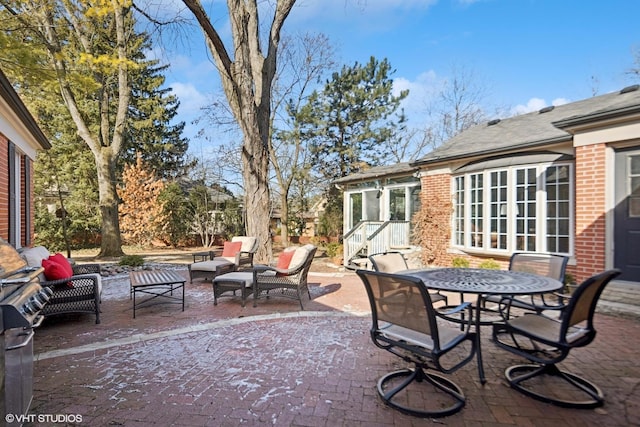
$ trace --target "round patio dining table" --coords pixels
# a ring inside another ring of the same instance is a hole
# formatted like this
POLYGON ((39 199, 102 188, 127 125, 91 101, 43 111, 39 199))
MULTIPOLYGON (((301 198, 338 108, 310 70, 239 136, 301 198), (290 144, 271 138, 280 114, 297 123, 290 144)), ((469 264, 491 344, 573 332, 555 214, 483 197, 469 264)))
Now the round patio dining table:
POLYGON ((538 294, 556 291, 562 288, 563 284, 558 280, 545 276, 518 271, 469 268, 437 268, 435 269, 425 269, 407 270, 399 273, 416 277, 422 280, 426 287, 431 289, 477 295, 477 300, 475 314, 475 320, 478 370, 481 383, 486 383, 482 359, 480 340, 480 327, 481 323, 480 308, 482 297, 490 294, 507 296, 512 295, 527 295, 538 294))

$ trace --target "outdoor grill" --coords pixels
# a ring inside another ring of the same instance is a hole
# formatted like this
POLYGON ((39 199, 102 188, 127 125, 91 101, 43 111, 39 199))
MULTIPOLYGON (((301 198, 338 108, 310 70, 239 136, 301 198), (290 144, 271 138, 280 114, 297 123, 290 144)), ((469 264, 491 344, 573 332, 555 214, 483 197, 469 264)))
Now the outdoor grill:
POLYGON ((27 414, 33 396, 33 343, 34 329, 42 322, 42 316, 38 314, 46 304, 52 294, 51 290, 40 285, 38 276, 43 272, 43 268, 30 268, 16 250, 0 238, 0 392, 0 415, 3 420, 14 419, 13 423, 7 422, 9 426, 20 425, 19 416, 27 414), (17 417, 6 417, 7 413, 17 417))

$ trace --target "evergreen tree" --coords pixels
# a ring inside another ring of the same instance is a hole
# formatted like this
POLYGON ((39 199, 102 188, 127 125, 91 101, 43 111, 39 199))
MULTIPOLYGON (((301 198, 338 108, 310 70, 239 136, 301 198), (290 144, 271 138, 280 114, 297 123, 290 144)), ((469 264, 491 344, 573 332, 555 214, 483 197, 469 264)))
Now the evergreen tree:
POLYGON ((331 180, 346 176, 367 167, 382 163, 386 155, 388 142, 393 140, 398 129, 405 121, 403 114, 395 115, 401 101, 408 95, 408 91, 403 91, 396 97, 392 92, 392 81, 390 76, 393 72, 387 59, 379 62, 373 56, 365 66, 358 63, 351 67, 344 66, 340 73, 334 73, 321 92, 314 92, 310 97, 308 104, 302 108, 298 119, 303 123, 307 137, 311 138, 311 149, 314 164, 324 179, 331 180))
POLYGON ((125 141, 120 165, 135 163, 137 154, 141 155, 144 162, 158 173, 159 177, 165 179, 173 179, 186 175, 187 169, 194 164, 186 162, 186 154, 188 147, 188 139, 181 137, 186 123, 180 122, 174 125, 171 123, 178 113, 179 102, 169 88, 163 88, 165 77, 163 73, 169 65, 159 65, 159 60, 145 60, 143 52, 150 47, 149 38, 146 34, 139 34, 144 41, 135 58, 142 66, 132 72, 132 97, 129 109, 129 124, 125 136, 125 141))
POLYGON ((408 95, 408 91, 402 91, 398 96, 394 95, 390 76, 393 72, 388 60, 378 61, 373 56, 365 66, 358 63, 351 67, 344 66, 340 73, 334 73, 321 92, 314 92, 296 116, 296 122, 304 137, 310 140, 312 163, 325 184, 325 195, 327 202, 324 215, 319 221, 324 234, 336 236, 342 233, 342 194, 330 183, 334 180, 384 162, 390 151, 389 147, 396 140, 398 132, 406 121, 402 112, 396 114, 402 100, 408 95))

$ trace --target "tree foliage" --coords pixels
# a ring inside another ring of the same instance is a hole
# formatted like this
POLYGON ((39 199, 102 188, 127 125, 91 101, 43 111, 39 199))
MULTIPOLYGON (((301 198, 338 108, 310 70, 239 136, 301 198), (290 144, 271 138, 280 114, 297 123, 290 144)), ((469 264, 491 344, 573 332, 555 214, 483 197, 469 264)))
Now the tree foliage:
POLYGON ((125 166, 122 176, 122 186, 117 193, 122 201, 119 207, 121 234, 126 243, 144 246, 149 245, 160 233, 166 223, 165 212, 160 196, 164 188, 164 183, 156 177, 156 173, 144 164, 141 157, 138 157, 136 164, 125 166))
POLYGON ((189 169, 194 166, 194 161, 188 162, 186 155, 188 147, 188 140, 182 136, 185 123, 172 124, 172 120, 177 116, 179 103, 176 97, 169 88, 164 88, 165 78, 163 72, 167 70, 168 65, 159 65, 159 60, 146 60, 143 51, 151 47, 146 34, 140 34, 145 41, 135 56, 140 66, 132 71, 132 92, 128 121, 130 125, 126 130, 125 139, 120 164, 134 164, 139 154, 150 168, 154 169, 160 178, 167 179, 173 179, 186 175, 189 169))
POLYGON ((302 109, 297 118, 302 124, 303 131, 311 140, 311 151, 314 164, 323 178, 330 180, 346 176, 367 167, 380 164, 385 157, 387 143, 396 137, 397 130, 405 121, 403 114, 395 115, 401 101, 408 95, 408 91, 403 91, 397 96, 393 94, 391 75, 393 71, 387 59, 379 61, 372 56, 368 63, 363 65, 356 62, 352 67, 344 66, 340 72, 334 73, 321 92, 316 91, 310 96, 309 101, 302 109))
POLYGON ((160 238, 170 245, 176 247, 186 242, 190 234, 193 217, 189 208, 187 195, 185 193, 177 182, 169 182, 159 194, 158 201, 162 207, 161 215, 164 219, 164 223, 160 227, 160 238))
POLYGON ((387 59, 379 61, 372 56, 368 63, 363 65, 356 62, 352 67, 344 66, 340 72, 334 72, 321 91, 314 91, 307 102, 295 116, 296 124, 304 138, 309 139, 312 164, 324 183, 323 188, 327 200, 325 217, 321 222, 327 234, 336 235, 342 233, 342 195, 330 184, 333 180, 385 162, 388 152, 388 147, 396 140, 405 120, 402 112, 397 114, 401 101, 408 95, 408 91, 403 91, 397 95, 393 94, 391 75, 393 71, 387 59))
POLYGON ((135 21, 131 12, 130 3, 115 0, 93 4, 77 0, 22 1, 18 0, 1 0, 2 10, 1 28, 10 35, 10 43, 4 53, 9 54, 12 49, 22 54, 32 52, 32 56, 12 56, 14 68, 23 72, 13 74, 20 77, 22 93, 34 87, 28 83, 40 81, 36 91, 49 90, 59 96, 80 138, 90 149, 95 161, 101 217, 101 256, 122 256, 118 217, 115 165, 123 145, 131 93, 131 71, 139 66, 132 56, 140 47, 143 41, 134 30, 135 21), (16 64, 16 59, 25 59, 24 64, 16 64))

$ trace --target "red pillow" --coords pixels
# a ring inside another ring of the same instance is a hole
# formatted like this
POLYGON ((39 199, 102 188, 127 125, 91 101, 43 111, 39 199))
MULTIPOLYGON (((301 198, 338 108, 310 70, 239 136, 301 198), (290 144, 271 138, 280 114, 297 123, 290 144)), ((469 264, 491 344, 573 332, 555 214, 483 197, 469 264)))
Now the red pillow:
POLYGON ((51 255, 48 260, 50 260, 57 263, 62 267, 63 267, 68 274, 69 275, 65 277, 69 277, 73 276, 73 269, 71 265, 65 256, 60 253, 56 253, 55 255, 51 255))
POLYGON ((242 246, 242 242, 224 242, 224 246, 223 251, 221 256, 226 257, 233 257, 239 252, 240 252, 242 246))
POLYGON ((279 257, 277 263, 276 268, 284 270, 288 269, 291 261, 295 252, 296 251, 292 250, 290 251, 282 252, 279 257))
POLYGON ((49 259, 42 259, 42 265, 44 268, 44 272, 45 278, 49 281, 64 279, 70 278, 72 275, 68 274, 65 267, 56 262, 49 259))

